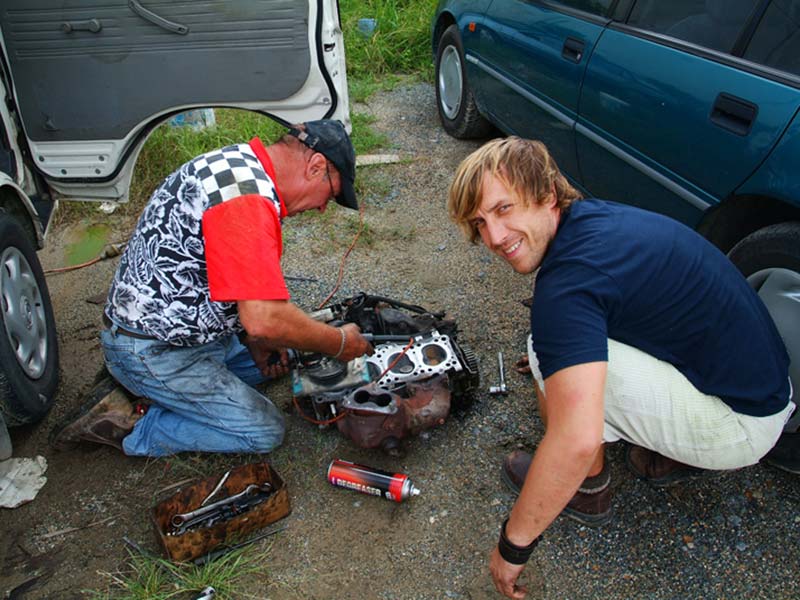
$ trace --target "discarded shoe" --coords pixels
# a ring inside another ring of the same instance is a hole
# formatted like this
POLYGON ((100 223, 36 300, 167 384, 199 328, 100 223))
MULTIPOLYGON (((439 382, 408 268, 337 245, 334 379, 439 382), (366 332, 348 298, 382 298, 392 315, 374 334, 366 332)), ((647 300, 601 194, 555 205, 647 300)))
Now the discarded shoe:
MULTIPOLYGON (((604 464, 603 469, 599 474, 585 479, 578 491, 563 510, 562 514, 586 526, 593 527, 598 527, 610 522, 612 515, 610 481, 610 473, 608 466, 604 464)), ((516 450, 505 458, 502 468, 502 478, 512 491, 519 495, 533 456, 523 451, 516 450)))
POLYGON ((626 451, 626 463, 629 469, 638 477, 647 481, 656 487, 666 487, 680 483, 709 476, 713 472, 684 464, 659 454, 646 448, 634 445, 629 445, 626 451))
POLYGON ((131 402, 125 390, 110 377, 98 381, 89 393, 83 406, 64 420, 51 433, 50 442, 53 447, 59 450, 69 449, 84 441, 109 445, 122 450, 122 441, 130 432, 142 414, 131 402))
POLYGON ((800 433, 796 432, 782 434, 774 448, 767 453, 763 460, 768 464, 775 467, 794 474, 800 474, 800 433))

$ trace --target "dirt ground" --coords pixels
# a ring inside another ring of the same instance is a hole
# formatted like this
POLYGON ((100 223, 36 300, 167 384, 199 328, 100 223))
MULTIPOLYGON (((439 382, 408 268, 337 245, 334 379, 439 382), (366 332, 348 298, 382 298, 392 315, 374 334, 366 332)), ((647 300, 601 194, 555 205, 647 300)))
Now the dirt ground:
MULTIPOLYGON (((486 389, 497 382, 497 352, 504 352, 506 370, 523 351, 528 317, 520 302, 530 295, 530 279, 513 274, 480 247, 467 244, 445 215, 446 189, 458 162, 478 144, 450 139, 437 124, 432 87, 422 83, 381 94, 354 110, 373 114, 402 163, 359 168, 359 176, 370 180, 373 193, 364 198, 366 234, 348 259, 339 298, 363 290, 448 311, 460 323, 461 341, 471 346, 481 361, 482 386, 469 409, 409 442, 401 459, 358 448, 334 429, 318 429, 293 413, 287 380, 270 384, 266 393, 287 412, 286 443, 267 458, 287 483, 292 510, 285 530, 253 546, 267 552, 262 571, 246 580, 242 597, 284 599, 393 598, 493 598, 486 564, 500 525, 515 500, 500 482, 499 467, 504 455, 517 447, 533 448, 543 432, 528 380, 509 371, 510 395, 490 398, 486 389), (408 474, 423 493, 400 505, 329 486, 324 473, 332 458, 342 458, 408 474)), ((611 448, 615 520, 595 531, 561 518, 551 527, 526 571, 533 598, 786 598, 799 596, 800 479, 760 465, 668 491, 658 491, 633 478, 622 465, 622 447, 611 448)), ((0 512, 0 589, 4 597, 69 600, 109 589, 112 573, 129 568, 124 535, 151 552, 159 552, 148 512, 170 486, 264 458, 258 456, 189 455, 160 459, 131 458, 105 446, 56 453, 46 444, 50 429, 81 402, 102 362, 98 340, 102 306, 89 301, 106 291, 117 261, 111 260, 80 271, 48 277, 59 333, 62 371, 57 403, 43 423, 11 431, 16 457, 46 456, 48 481, 33 503, 0 512)), ((294 300, 306 309, 314 308, 333 286, 349 237, 343 208, 318 216, 285 222, 284 273, 297 279, 289 282, 294 300)), ((41 257, 45 268, 61 266, 73 232, 72 225, 53 232, 41 257)), ((112 223, 115 240, 128 237, 131 221, 97 213, 96 220, 112 223)))

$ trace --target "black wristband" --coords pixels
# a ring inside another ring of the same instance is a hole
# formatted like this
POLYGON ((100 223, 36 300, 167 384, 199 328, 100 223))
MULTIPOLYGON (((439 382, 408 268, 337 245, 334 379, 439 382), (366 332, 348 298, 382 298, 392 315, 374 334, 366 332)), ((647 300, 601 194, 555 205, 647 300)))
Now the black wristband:
POLYGON ((502 524, 498 545, 498 549, 501 556, 506 562, 517 565, 521 565, 527 563, 533 551, 536 547, 541 539, 541 534, 534 539, 528 546, 522 547, 516 545, 509 541, 506 535, 506 526, 508 522, 508 517, 502 524))

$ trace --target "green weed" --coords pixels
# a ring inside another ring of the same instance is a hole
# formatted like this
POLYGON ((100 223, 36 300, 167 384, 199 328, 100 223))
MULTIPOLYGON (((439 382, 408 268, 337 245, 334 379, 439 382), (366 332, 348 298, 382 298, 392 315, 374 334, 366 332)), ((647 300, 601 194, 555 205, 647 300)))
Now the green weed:
POLYGON ((264 547, 256 548, 252 546, 230 551, 215 560, 199 566, 188 563, 176 564, 157 556, 131 553, 126 570, 102 574, 110 582, 106 591, 88 591, 89 596, 94 600, 164 600, 179 598, 196 597, 200 591, 209 586, 215 589, 215 600, 248 598, 244 590, 252 586, 252 579, 254 575, 264 576, 264 568, 271 547, 270 543, 264 547))
POLYGON ((151 193, 167 175, 192 158, 211 150, 238 143, 245 143, 257 135, 268 144, 285 133, 285 129, 268 117, 252 111, 232 109, 215 109, 216 125, 199 130, 194 130, 189 127, 173 127, 163 124, 156 129, 148 139, 138 159, 135 174, 130 193, 130 204, 139 212, 151 193))
POLYGON ((375 132, 370 126, 375 122, 376 118, 372 116, 360 113, 351 113, 352 123, 352 140, 357 154, 365 154, 380 148, 386 147, 389 143, 388 136, 375 132))
POLYGON ((407 73, 430 77, 432 66, 430 38, 430 24, 435 4, 429 0, 340 0, 340 11, 345 41, 348 76, 357 81, 387 74, 407 73), (366 36, 358 31, 358 21, 362 18, 376 19, 377 25, 372 35, 366 36))

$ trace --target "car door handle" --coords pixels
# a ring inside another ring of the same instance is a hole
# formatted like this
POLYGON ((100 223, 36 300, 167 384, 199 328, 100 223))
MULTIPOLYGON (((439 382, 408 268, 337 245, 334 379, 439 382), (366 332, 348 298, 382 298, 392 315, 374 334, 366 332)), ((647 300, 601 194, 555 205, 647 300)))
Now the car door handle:
POLYGON ((565 40, 561 55, 565 59, 575 63, 580 63, 582 58, 585 46, 584 41, 570 37, 565 40))
POLYGON ((185 35, 189 32, 188 26, 170 21, 151 11, 142 6, 137 0, 129 0, 128 5, 132 11, 144 19, 159 27, 176 34, 185 35))
POLYGON ((710 116, 710 120, 718 126, 737 135, 742 136, 748 135, 756 118, 758 111, 758 106, 748 101, 726 93, 720 93, 715 100, 710 116))

